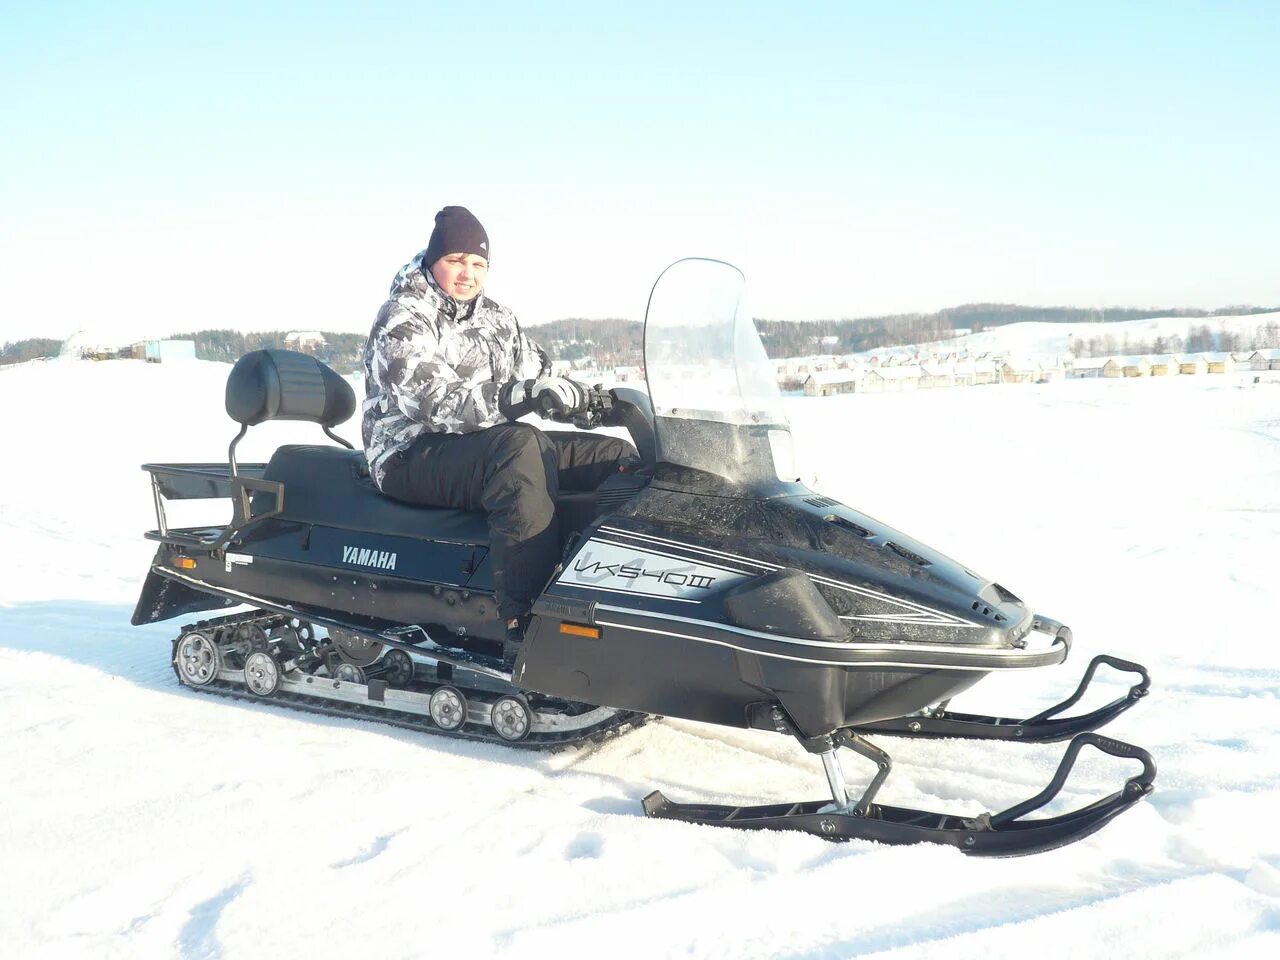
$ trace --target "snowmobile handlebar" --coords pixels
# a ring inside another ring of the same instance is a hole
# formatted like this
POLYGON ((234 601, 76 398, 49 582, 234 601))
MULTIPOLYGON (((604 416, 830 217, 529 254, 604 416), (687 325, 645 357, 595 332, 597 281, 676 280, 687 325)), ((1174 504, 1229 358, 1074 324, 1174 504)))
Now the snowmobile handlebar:
POLYGON ((568 417, 554 416, 544 405, 539 411, 543 416, 556 421, 570 423, 581 429, 621 426, 627 429, 643 463, 651 468, 656 462, 656 439, 651 402, 646 392, 632 387, 621 386, 607 389, 601 383, 586 387, 586 410, 568 417))
POLYGON ((612 396, 601 384, 590 386, 579 384, 584 393, 585 408, 569 414, 558 413, 555 400, 548 393, 541 398, 538 411, 541 416, 554 421, 570 423, 581 429, 592 429, 604 425, 609 425, 609 418, 612 408, 612 396))

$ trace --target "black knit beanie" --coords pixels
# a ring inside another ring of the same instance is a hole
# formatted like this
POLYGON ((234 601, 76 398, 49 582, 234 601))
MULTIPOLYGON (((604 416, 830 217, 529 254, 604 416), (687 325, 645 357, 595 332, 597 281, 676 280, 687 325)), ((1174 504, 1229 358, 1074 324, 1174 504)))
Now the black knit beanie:
POLYGON ((443 256, 455 253, 475 254, 488 260, 490 256, 487 233, 476 217, 466 208, 459 206, 446 206, 435 216, 435 225, 423 259, 423 266, 428 268, 443 256))

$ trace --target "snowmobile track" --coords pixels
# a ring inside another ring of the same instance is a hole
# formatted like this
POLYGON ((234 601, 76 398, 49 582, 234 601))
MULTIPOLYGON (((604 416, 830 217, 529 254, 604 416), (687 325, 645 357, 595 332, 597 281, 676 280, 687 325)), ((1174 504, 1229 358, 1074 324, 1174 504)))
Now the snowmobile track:
MULTIPOLYGON (((249 612, 183 625, 173 644, 171 665, 181 686, 196 692, 261 704, 278 705, 300 712, 346 719, 366 720, 433 735, 529 750, 550 750, 602 742, 641 726, 649 719, 648 715, 629 711, 611 711, 608 717, 588 726, 558 731, 534 730, 517 740, 505 738, 490 728, 488 733, 469 722, 454 730, 444 729, 426 716, 381 705, 371 698, 363 702, 299 693, 280 688, 267 695, 255 693, 240 682, 226 679, 224 674, 241 671, 220 663, 217 676, 204 683, 194 684, 184 677, 178 662, 178 648, 185 637, 194 633, 209 637, 224 657, 228 651, 224 637, 244 627, 257 627, 265 631, 288 623, 288 618, 264 611, 249 612)), ((470 688, 454 679, 453 684, 461 686, 468 698, 481 702, 510 695, 470 688)), ((367 685, 304 673, 307 684, 316 679, 350 690, 369 689, 367 685)), ((542 716, 530 705, 526 704, 533 716, 542 716)))

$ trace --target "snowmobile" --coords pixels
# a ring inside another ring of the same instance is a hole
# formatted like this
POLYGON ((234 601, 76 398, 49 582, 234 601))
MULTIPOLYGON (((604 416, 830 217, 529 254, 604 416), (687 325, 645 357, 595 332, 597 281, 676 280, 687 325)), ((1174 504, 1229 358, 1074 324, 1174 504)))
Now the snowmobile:
POLYGON ((179 682, 191 689, 394 723, 437 734, 531 747, 574 744, 624 733, 656 715, 782 733, 821 760, 831 798, 748 806, 676 803, 655 791, 642 800, 646 816, 727 827, 805 831, 827 839, 950 844, 971 855, 1013 855, 1053 848, 1089 835, 1152 791, 1156 764, 1145 750, 1093 732, 1147 695, 1150 675, 1141 665, 1107 655, 1094 658, 1071 697, 1024 719, 953 712, 948 701, 990 673, 1059 665, 1073 646, 1070 628, 1031 611, 1014 593, 888 526, 799 482, 781 396, 745 302, 743 274, 719 260, 688 259, 666 269, 651 290, 644 330, 645 389, 595 387, 578 427, 625 427, 641 456, 588 493, 562 493, 556 505, 564 552, 537 600, 522 643, 512 645, 496 612, 484 514, 407 505, 385 497, 371 484, 364 456, 331 431, 356 409, 350 384, 312 356, 280 350, 253 351, 235 363, 226 386, 226 410, 240 426, 224 464, 148 464, 159 527, 146 535, 159 544, 133 617, 134 625, 243 605, 250 610, 189 623, 172 643, 172 663, 179 682), (867 734, 1071 742, 1043 791, 1006 810, 972 817, 897 807, 875 801, 892 759, 867 734), (1115 793, 1064 815, 1028 817, 1056 797, 1086 746, 1142 765, 1115 793), (267 463, 237 463, 235 448, 250 427, 274 419, 317 423, 334 444, 280 446, 267 463), (230 498, 232 519, 224 524, 176 528, 166 525, 167 501, 230 498), (1096 710, 1065 717, 1103 665, 1137 677, 1127 694, 1096 710), (875 772, 862 790, 851 789, 838 762, 841 747, 870 762, 875 772))

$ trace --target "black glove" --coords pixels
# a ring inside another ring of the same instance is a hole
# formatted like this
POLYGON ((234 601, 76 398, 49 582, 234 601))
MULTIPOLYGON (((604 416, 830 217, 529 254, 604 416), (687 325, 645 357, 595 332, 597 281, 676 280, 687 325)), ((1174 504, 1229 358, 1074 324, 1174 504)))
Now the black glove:
POLYGON ((585 413, 589 409, 590 391, 588 387, 570 379, 561 377, 547 377, 534 382, 529 394, 537 410, 545 416, 556 420, 569 421, 577 415, 585 413))
POLYGON ((536 412, 545 417, 564 422, 576 421, 590 410, 591 391, 587 386, 564 377, 546 377, 534 380, 513 381, 505 386, 499 396, 500 411, 510 420, 514 420, 530 412, 536 412))
POLYGON ((499 411, 510 421, 515 421, 529 413, 533 412, 534 406, 530 393, 535 381, 529 379, 510 381, 501 387, 498 397, 499 411))

